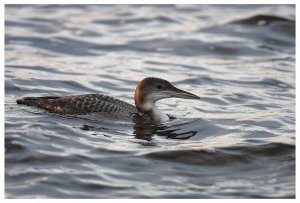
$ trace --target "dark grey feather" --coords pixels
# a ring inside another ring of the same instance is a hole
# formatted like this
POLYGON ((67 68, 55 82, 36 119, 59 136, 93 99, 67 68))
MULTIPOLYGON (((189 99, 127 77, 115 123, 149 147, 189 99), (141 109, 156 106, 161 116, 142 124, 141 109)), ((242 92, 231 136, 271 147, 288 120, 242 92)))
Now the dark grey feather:
POLYGON ((17 99, 17 103, 32 106, 36 106, 45 109, 50 112, 64 114, 86 114, 98 112, 117 113, 121 112, 127 114, 133 114, 138 113, 137 109, 132 105, 109 96, 100 94, 89 94, 87 95, 82 95, 59 97, 29 97, 18 100, 17 99))

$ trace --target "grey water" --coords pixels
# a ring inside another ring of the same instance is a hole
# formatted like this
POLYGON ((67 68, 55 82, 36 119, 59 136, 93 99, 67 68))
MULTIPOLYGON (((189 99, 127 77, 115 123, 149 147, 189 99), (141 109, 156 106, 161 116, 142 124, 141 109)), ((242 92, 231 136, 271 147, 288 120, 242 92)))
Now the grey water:
POLYGON ((295 5, 5 5, 5 198, 295 198, 295 5), (141 124, 103 117, 89 119, 52 114, 36 108, 16 104, 16 99, 31 96, 59 96, 94 93, 104 93, 133 104, 134 89, 139 80, 149 76, 167 79, 177 87, 201 96, 201 100, 166 99, 158 103, 159 108, 177 118, 161 124, 141 124))

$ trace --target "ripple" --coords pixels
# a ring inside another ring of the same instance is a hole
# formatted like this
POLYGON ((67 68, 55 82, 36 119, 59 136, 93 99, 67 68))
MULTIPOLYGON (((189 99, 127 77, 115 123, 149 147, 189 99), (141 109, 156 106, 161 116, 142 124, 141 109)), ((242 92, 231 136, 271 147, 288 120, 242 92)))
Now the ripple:
POLYGON ((295 31, 295 5, 288 5, 5 5, 5 198, 295 198, 295 31), (132 91, 142 77, 151 77, 167 78, 176 86, 201 96, 201 100, 197 101, 171 98, 158 102, 158 107, 175 118, 162 124, 140 123, 112 118, 105 114, 81 116, 59 115, 45 112, 34 107, 16 105, 16 99, 28 96, 54 96, 97 93, 101 90, 114 97, 132 102, 132 91))
MULTIPOLYGON (((263 157, 280 157, 282 160, 281 156, 289 156, 294 153, 295 147, 294 145, 283 144, 279 143, 268 143, 270 144, 251 146, 239 146, 241 147, 234 146, 227 148, 222 148, 216 149, 212 151, 208 150, 189 150, 159 151, 146 154, 145 156, 152 159, 164 160, 170 162, 170 161, 181 162, 186 164, 205 165, 221 165, 236 164, 240 162, 245 163, 251 163, 255 160, 263 159, 263 157)), ((291 157, 291 161, 296 157, 291 157)))
POLYGON ((144 24, 156 22, 161 23, 176 23, 177 21, 168 17, 160 16, 156 16, 158 17, 150 18, 146 18, 128 19, 123 19, 105 20, 98 20, 94 21, 94 23, 105 24, 111 26, 129 24, 144 24))
POLYGON ((41 71, 51 73, 58 74, 75 75, 83 75, 79 73, 76 73, 68 71, 69 72, 65 71, 61 71, 51 67, 34 66, 17 65, 6 65, 6 67, 10 69, 15 68, 13 69, 28 70, 33 70, 38 72, 41 71))
POLYGON ((276 16, 266 15, 258 15, 244 19, 231 22, 234 24, 241 24, 252 25, 259 26, 268 25, 273 22, 291 22, 295 22, 291 20, 286 18, 276 16))

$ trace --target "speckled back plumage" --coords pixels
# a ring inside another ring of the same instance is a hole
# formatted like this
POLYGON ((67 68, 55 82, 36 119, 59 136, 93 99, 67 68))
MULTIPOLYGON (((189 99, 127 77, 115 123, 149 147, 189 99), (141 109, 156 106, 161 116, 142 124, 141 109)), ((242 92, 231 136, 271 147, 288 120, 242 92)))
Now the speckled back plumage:
POLYGON ((104 95, 100 94, 89 94, 87 95, 82 95, 59 97, 29 97, 17 100, 17 104, 24 104, 30 106, 36 106, 45 109, 50 112, 54 113, 65 114, 85 114, 99 112, 119 113, 120 112, 124 113, 133 114, 138 113, 137 109, 132 105, 109 96, 104 95))

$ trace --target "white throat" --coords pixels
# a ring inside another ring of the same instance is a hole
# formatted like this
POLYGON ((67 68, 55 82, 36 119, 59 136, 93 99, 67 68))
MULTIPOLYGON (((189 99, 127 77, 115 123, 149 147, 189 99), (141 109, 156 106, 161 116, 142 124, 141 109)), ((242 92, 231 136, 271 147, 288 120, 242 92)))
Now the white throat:
POLYGON ((163 112, 164 111, 159 110, 155 104, 156 103, 148 102, 150 103, 145 103, 143 106, 143 108, 147 111, 151 111, 152 115, 150 116, 153 116, 154 120, 160 121, 163 122, 169 120, 169 119, 168 115, 163 112))

